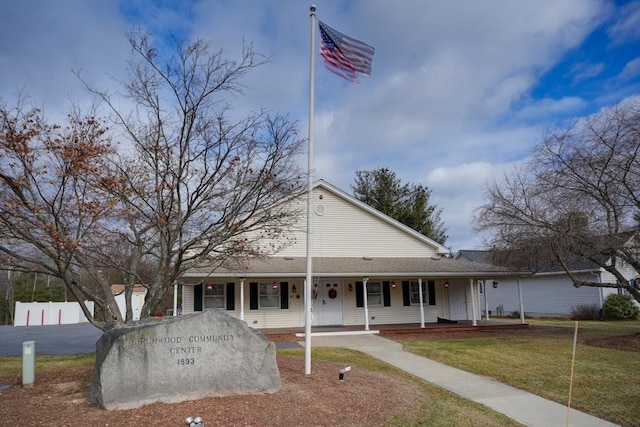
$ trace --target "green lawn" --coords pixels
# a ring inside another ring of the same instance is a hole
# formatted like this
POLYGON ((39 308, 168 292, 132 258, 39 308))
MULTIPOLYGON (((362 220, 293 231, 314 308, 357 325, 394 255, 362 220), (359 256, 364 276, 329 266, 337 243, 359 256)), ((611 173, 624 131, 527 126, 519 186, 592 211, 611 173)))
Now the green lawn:
MULTIPOLYGON (((575 322, 564 320, 542 320, 528 319, 531 328, 516 330, 506 333, 479 332, 477 337, 454 339, 428 339, 403 343, 407 350, 467 371, 487 376, 562 404, 568 404, 575 322), (540 333, 543 327, 546 333, 540 333)), ((579 326, 571 401, 571 407, 625 426, 640 426, 640 353, 607 349, 586 345, 585 341, 590 338, 618 336, 640 333, 640 322, 614 322, 580 321, 579 326)))
MULTIPOLYGON (((478 332, 477 336, 448 339, 430 335, 428 339, 404 343, 407 350, 468 371, 491 377, 503 382, 566 405, 568 398, 575 322, 563 320, 528 320, 530 327, 506 332, 478 332)), ((579 322, 578 341, 572 393, 572 407, 624 426, 640 426, 640 353, 606 349, 585 345, 585 339, 627 335, 640 333, 640 322, 584 322, 579 322)), ((435 426, 515 426, 519 424, 485 407, 419 380, 370 356, 347 349, 319 348, 313 350, 312 358, 343 364, 349 364, 357 368, 380 372, 419 382, 423 392, 420 410, 414 413, 397 415, 386 421, 385 425, 396 426, 428 425, 435 426)), ((37 356, 36 363, 38 371, 93 365, 95 358, 93 354, 70 356, 37 356)), ((21 372, 21 357, 5 357, 0 359, 0 374, 17 374, 21 372)), ((278 354, 304 358, 304 348, 278 349, 278 354)))

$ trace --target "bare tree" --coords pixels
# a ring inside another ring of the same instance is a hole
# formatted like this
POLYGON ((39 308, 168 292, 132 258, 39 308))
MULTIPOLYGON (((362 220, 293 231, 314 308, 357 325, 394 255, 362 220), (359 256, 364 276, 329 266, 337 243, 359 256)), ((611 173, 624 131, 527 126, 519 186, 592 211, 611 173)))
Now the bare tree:
POLYGON ((520 250, 523 260, 540 260, 540 254, 550 253, 569 275, 576 287, 585 286, 620 288, 627 290, 636 300, 640 301, 640 291, 629 283, 624 273, 628 270, 640 272, 640 150, 640 101, 635 99, 604 110, 564 130, 551 133, 545 136, 526 165, 506 175, 501 183, 495 182, 487 187, 487 202, 476 211, 475 222, 477 230, 492 232, 488 245, 497 250, 520 250), (583 281, 572 274, 570 266, 578 258, 587 259, 612 274, 616 280, 615 284, 583 281))
POLYGON ((252 47, 246 47, 238 61, 226 60, 221 51, 211 54, 205 41, 175 42, 175 51, 164 58, 152 45, 150 34, 132 30, 129 40, 137 59, 130 64, 130 79, 123 84, 125 97, 136 105, 134 112, 121 110, 108 92, 91 89, 111 108, 117 128, 124 134, 132 153, 122 153, 111 165, 114 174, 122 178, 121 185, 106 188, 120 200, 122 225, 116 239, 128 243, 127 260, 111 267, 125 271, 131 285, 138 280, 140 266, 150 262, 155 268, 141 313, 142 317, 149 316, 182 273, 198 262, 207 262, 212 268, 231 259, 273 253, 286 243, 283 239, 289 226, 294 223, 299 213, 278 202, 302 190, 304 179, 297 162, 304 140, 299 137, 296 124, 285 116, 271 115, 263 110, 235 120, 225 97, 242 94, 241 78, 261 64, 252 47), (261 243, 266 238, 276 244, 265 248, 261 243))
MULTIPOLYGON (((100 307, 117 307, 108 283, 96 274, 90 241, 101 237, 97 235, 100 223, 107 222, 113 213, 117 200, 93 183, 113 181, 108 171, 108 156, 113 153, 104 123, 90 114, 85 117, 75 111, 69 114, 67 126, 48 125, 39 110, 26 108, 19 102, 15 108, 0 107, 0 250, 7 266, 14 271, 39 273, 60 278, 81 305, 85 315, 93 321, 93 316, 83 301, 90 298, 100 307), (93 280, 79 280, 81 271, 86 272, 93 280)), ((104 328, 122 320, 116 309, 109 320, 97 325, 104 328)))
MULTIPOLYGON (((111 109, 113 122, 111 134, 121 136, 118 152, 111 148, 98 158, 101 166, 99 173, 82 175, 85 190, 96 193, 95 219, 86 226, 88 231, 69 241, 75 248, 66 255, 68 266, 84 269, 83 281, 98 284, 82 293, 91 296, 105 315, 103 320, 89 317, 92 322, 104 330, 131 320, 131 296, 134 284, 142 284, 148 289, 141 317, 152 316, 166 293, 187 269, 197 264, 214 268, 222 263, 270 254, 287 244, 287 231, 301 213, 281 201, 300 192, 306 181, 297 161, 305 139, 299 137, 296 123, 281 115, 272 115, 263 110, 235 119, 226 98, 242 93, 241 78, 261 64, 252 48, 247 46, 238 61, 226 60, 222 51, 210 53, 207 44, 200 40, 186 43, 176 42, 175 49, 165 57, 154 48, 148 34, 133 30, 129 36, 135 59, 130 64, 130 78, 122 84, 125 99, 135 106, 132 110, 121 109, 117 95, 87 87, 111 109), (123 319, 110 291, 102 285, 113 271, 118 271, 125 286, 127 309, 123 319)), ((39 249, 35 236, 23 235, 23 225, 13 222, 7 213, 6 224, 15 236, 13 242, 39 249)), ((48 221, 53 233, 78 229, 84 222, 61 224, 54 218, 48 221)), ((18 198, 21 190, 12 176, 4 173, 5 164, 2 160, 1 185, 14 188, 18 198)), ((54 265, 60 254, 46 252, 54 265)), ((70 269, 56 268, 58 276, 66 276, 70 269)), ((22 249, 11 252, 16 258, 26 252, 22 249)), ((67 280, 74 287, 77 279, 67 280)))

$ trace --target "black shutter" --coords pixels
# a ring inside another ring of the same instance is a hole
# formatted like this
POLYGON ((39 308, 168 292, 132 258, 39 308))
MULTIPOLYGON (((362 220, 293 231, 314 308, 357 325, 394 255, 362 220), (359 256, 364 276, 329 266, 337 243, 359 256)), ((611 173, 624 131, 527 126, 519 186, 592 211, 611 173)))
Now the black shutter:
POLYGON ((359 307, 363 307, 364 305, 363 286, 363 282, 355 282, 356 294, 356 306, 359 307))
POLYGON ((281 308, 282 309, 287 309, 289 308, 288 303, 289 298, 288 297, 289 292, 289 287, 288 282, 281 282, 280 285, 281 308))
POLYGON ((235 308, 235 283, 226 283, 226 309, 229 310, 234 310, 235 308))
POLYGON ((383 281, 383 305, 386 307, 391 306, 390 293, 390 282, 388 281, 383 281))
POLYGON ((436 305, 435 283, 435 281, 431 280, 430 280, 428 282, 428 304, 431 305, 436 305))
POLYGON ((250 284, 250 310, 254 310, 258 309, 259 305, 259 296, 258 283, 254 282, 253 282, 251 283, 250 284))
POLYGON ((410 306, 411 304, 410 291, 410 286, 409 281, 402 281, 403 297, 403 305, 406 306, 410 306))
POLYGON ((194 286, 194 311, 202 311, 203 305, 203 284, 201 283, 199 284, 194 286))

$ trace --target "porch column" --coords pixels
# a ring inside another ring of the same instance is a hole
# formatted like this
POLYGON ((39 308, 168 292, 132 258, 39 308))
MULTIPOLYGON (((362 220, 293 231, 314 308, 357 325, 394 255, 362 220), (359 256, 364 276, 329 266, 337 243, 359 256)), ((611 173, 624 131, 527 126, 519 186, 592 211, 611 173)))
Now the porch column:
POLYGON ((425 328, 424 309, 423 292, 423 288, 422 279, 420 278, 418 279, 419 289, 419 294, 420 314, 420 326, 421 328, 425 328))
POLYGON ((488 300, 487 289, 486 284, 486 280, 483 280, 482 283, 484 296, 485 308, 485 315, 487 322, 489 319, 488 300))
POLYGON ((477 318, 476 309, 477 311, 476 302, 476 298, 474 286, 474 282, 475 282, 473 278, 469 278, 469 282, 471 290, 472 312, 472 324, 473 326, 477 326, 477 318))
POLYGON ((522 293, 520 279, 518 276, 517 280, 518 290, 519 300, 520 312, 520 316, 521 324, 525 324, 525 317, 523 303, 522 293))
POLYGON ((244 308, 244 286, 245 278, 241 278, 240 281, 240 318, 243 322, 245 317, 244 308))
POLYGON ((369 278, 364 276, 363 281, 363 303, 364 307, 365 327, 365 331, 369 331, 369 324, 368 305, 367 284, 369 278))
POLYGON ((178 294, 177 296, 178 288, 178 283, 176 282, 174 282, 173 297, 173 313, 172 313, 174 317, 177 316, 177 306, 178 294))

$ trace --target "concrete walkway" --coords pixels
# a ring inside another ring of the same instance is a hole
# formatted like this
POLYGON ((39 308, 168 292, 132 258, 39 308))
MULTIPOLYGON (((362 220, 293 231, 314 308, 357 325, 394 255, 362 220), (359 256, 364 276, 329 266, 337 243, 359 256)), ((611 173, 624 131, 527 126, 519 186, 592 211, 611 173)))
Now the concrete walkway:
POLYGON ((463 397, 487 406, 526 426, 539 427, 560 427, 564 426, 583 427, 600 427, 617 426, 612 423, 573 409, 568 412, 569 421, 567 425, 567 407, 532 394, 498 382, 489 378, 469 373, 417 355, 404 351, 401 344, 378 336, 369 334, 363 335, 312 336, 311 347, 342 347, 361 351, 422 379, 463 397))

